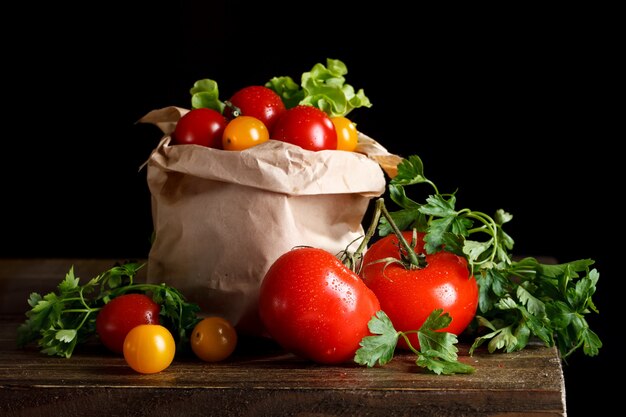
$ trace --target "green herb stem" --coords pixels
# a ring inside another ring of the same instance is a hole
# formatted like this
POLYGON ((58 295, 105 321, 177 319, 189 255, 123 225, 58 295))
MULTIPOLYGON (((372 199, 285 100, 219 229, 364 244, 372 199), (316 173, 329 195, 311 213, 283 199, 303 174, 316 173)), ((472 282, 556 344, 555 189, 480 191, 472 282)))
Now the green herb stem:
POLYGON ((412 344, 408 336, 410 334, 419 334, 419 330, 411 330, 407 331, 403 331, 405 332, 399 331, 397 332, 399 336, 402 336, 410 350, 417 355, 421 354, 420 353, 412 344))
POLYGON ((87 313, 87 314, 101 310, 101 308, 88 308, 84 309, 66 309, 61 311, 61 313, 87 313))

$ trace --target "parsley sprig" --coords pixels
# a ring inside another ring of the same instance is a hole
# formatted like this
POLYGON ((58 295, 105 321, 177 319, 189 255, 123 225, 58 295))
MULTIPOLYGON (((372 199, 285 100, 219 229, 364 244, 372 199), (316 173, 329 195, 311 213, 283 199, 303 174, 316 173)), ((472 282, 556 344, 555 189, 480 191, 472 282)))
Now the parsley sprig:
POLYGON ((149 294, 155 302, 161 306, 159 319, 161 324, 168 328, 177 340, 178 347, 183 347, 189 342, 188 335, 199 320, 196 314, 199 310, 199 305, 187 302, 184 296, 177 289, 161 284, 146 284, 133 282, 137 272, 143 265, 129 262, 122 265, 117 265, 91 279, 86 283, 80 286, 80 278, 75 277, 73 265, 57 287, 57 291, 42 296, 35 292, 31 293, 28 302, 31 308, 26 313, 27 318, 18 328, 17 343, 21 348, 36 340, 42 353, 70 358, 76 346, 86 342, 96 335, 95 323, 98 311, 109 301, 115 297, 127 293, 135 292, 149 294))
MULTIPOLYGON (((596 356, 603 345, 596 333, 591 330, 585 316, 592 312, 599 313, 592 300, 599 277, 599 271, 590 268, 595 261, 586 259, 555 265, 541 263, 535 258, 526 258, 514 261, 511 251, 515 242, 503 229, 503 225, 512 220, 512 215, 502 210, 497 210, 493 217, 478 211, 456 208, 456 198, 454 194, 441 194, 434 183, 425 177, 422 160, 416 154, 403 160, 398 167, 398 175, 389 181, 389 196, 400 209, 390 213, 392 221, 401 230, 415 229, 425 233, 425 250, 429 253, 445 250, 467 258, 469 266, 479 285, 479 306, 476 318, 477 329, 487 329, 486 333, 477 335, 469 353, 488 340, 488 352, 502 350, 509 352, 523 349, 532 337, 538 338, 547 346, 557 345, 563 360, 581 347, 587 356, 596 356), (418 184, 428 185, 433 191, 422 204, 407 196, 405 187, 418 184)), ((379 235, 383 236, 393 231, 389 222, 384 216, 380 221, 378 229, 379 235)))
POLYGON ((377 364, 384 365, 392 359, 399 337, 403 337, 409 349, 417 355, 416 364, 436 374, 474 373, 474 367, 458 361, 457 337, 453 333, 436 331, 446 327, 450 324, 452 319, 448 313, 444 313, 442 309, 436 309, 428 317, 419 330, 405 331, 396 331, 388 316, 381 310, 368 322, 368 328, 373 335, 363 338, 357 351, 354 359, 356 363, 372 367, 377 364), (408 334, 417 333, 420 349, 416 349, 411 343, 408 334))

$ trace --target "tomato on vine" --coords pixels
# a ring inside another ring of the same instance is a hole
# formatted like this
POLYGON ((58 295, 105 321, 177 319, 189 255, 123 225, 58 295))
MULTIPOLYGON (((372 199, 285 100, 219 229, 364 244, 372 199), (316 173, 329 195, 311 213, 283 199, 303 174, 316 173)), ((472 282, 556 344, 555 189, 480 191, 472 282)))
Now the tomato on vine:
MULTIPOLYGON (((374 243, 364 255, 361 275, 365 283, 378 297, 382 310, 386 313, 397 330, 404 331, 419 329, 434 310, 440 309, 451 315, 451 324, 439 330, 458 335, 463 332, 475 316, 479 299, 478 285, 475 279, 470 273, 466 259, 450 252, 444 251, 428 254, 424 250, 423 233, 418 233, 414 250, 425 262, 420 268, 407 268, 399 262, 402 257, 398 237, 394 234, 387 235, 374 243)), ((405 231, 401 233, 407 242, 412 242, 413 231, 405 231)), ((420 347, 416 333, 409 336, 414 347, 420 347)), ((400 339, 399 346, 407 348, 404 340, 400 339)))

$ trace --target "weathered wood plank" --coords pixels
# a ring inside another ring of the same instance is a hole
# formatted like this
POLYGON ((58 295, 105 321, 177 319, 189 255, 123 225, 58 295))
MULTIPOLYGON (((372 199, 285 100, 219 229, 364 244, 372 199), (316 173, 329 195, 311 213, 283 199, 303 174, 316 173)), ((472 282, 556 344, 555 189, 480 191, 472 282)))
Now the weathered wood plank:
POLYGON ((476 368, 475 374, 443 376, 427 374, 415 365, 413 354, 400 353, 385 367, 366 368, 353 364, 329 366, 315 364, 286 353, 268 339, 242 338, 234 355, 222 363, 204 363, 190 355, 178 356, 170 367, 158 374, 140 375, 131 370, 120 356, 114 355, 96 343, 79 347, 70 360, 40 354, 35 345, 19 350, 15 344, 16 329, 23 318, 25 299, 31 291, 43 292, 52 290, 73 263, 77 275, 88 279, 114 265, 112 260, 0 260, 1 305, 21 296, 21 301, 0 315, 0 416, 49 415, 132 415, 169 416, 173 415, 286 416, 523 416, 566 416, 563 372, 557 350, 533 344, 520 352, 508 354, 489 354, 483 348, 469 357, 467 344, 459 344, 460 359, 476 368))
POLYGON ((33 346, 23 350, 15 348, 12 338, 17 322, 5 320, 2 324, 0 362, 0 411, 2 415, 25 415, 63 409, 63 415, 115 415, 118 406, 123 403, 125 415, 140 415, 150 409, 150 415, 169 415, 173 414, 206 415, 225 412, 229 415, 333 415, 414 415, 418 409, 420 415, 550 415, 565 416, 562 371, 556 350, 534 345, 516 354, 487 354, 483 350, 471 357, 467 356, 466 346, 462 346, 462 360, 477 367, 473 375, 436 376, 422 372, 414 365, 414 356, 402 353, 384 367, 366 368, 355 365, 329 366, 314 364, 285 353, 268 341, 243 340, 244 344, 229 360, 216 364, 203 363, 190 356, 180 357, 165 371, 152 375, 140 375, 131 370, 121 357, 114 355, 95 345, 78 349, 71 359, 43 356, 33 346))

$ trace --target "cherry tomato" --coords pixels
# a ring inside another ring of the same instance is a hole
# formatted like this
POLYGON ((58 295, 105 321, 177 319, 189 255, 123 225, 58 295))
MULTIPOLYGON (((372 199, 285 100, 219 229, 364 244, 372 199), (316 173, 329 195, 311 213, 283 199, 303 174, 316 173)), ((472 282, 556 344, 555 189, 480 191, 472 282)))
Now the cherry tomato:
POLYGON ((101 342, 110 350, 117 353, 122 353, 124 340, 128 332, 137 325, 144 324, 159 324, 159 318, 160 306, 145 294, 123 294, 108 302, 98 313, 96 320, 96 331, 101 342))
POLYGON ((151 324, 145 324, 134 327, 127 335, 124 342, 123 351, 124 357, 128 365, 137 372, 145 374, 157 373, 169 367, 174 358, 176 348, 175 341, 170 331, 165 327, 161 325, 151 324))
POLYGON ((358 132, 355 124, 347 118, 342 116, 330 117, 337 133, 337 150, 354 151, 358 142, 358 132))
POLYGON ((270 336, 285 349, 299 356, 319 363, 334 364, 352 361, 362 339, 369 335, 368 322, 381 307, 375 294, 365 285, 358 275, 354 273, 329 252, 317 248, 303 247, 294 249, 280 256, 270 267, 261 284, 259 298, 259 311, 261 320, 270 336))
POLYGON ((307 105, 299 105, 285 111, 278 119, 275 124, 270 136, 274 139, 283 141, 297 145, 305 149, 313 151, 326 150, 337 150, 337 133, 331 119, 321 110, 315 107, 307 105))
POLYGON ((198 322, 194 328, 190 338, 191 347, 196 356, 204 361, 211 362, 215 362, 223 360, 230 356, 234 350, 237 344, 237 334, 232 324, 227 320, 221 317, 214 316, 207 317, 198 322))
POLYGON ((198 108, 190 111, 181 117, 178 122, 172 135, 173 144, 194 144, 208 147, 221 149, 222 145, 222 136, 227 123, 226 118, 216 110, 205 108, 198 108))
POLYGON ((222 142, 224 150, 243 150, 262 143, 269 140, 269 132, 263 122, 256 118, 251 116, 239 116, 229 122, 223 134, 222 142))
POLYGON ((271 130, 276 120, 286 109, 284 104, 279 95, 268 87, 257 85, 245 87, 238 91, 228 100, 230 106, 227 104, 224 110, 224 114, 227 120, 231 120, 241 115, 254 117, 260 120, 264 123, 268 130, 271 130), (235 109, 239 111, 239 115, 235 113, 235 109))
MULTIPOLYGON (((465 330, 474 317, 478 304, 478 286, 474 277, 470 275, 466 259, 445 251, 425 255, 427 266, 421 269, 406 269, 399 264, 382 262, 374 262, 386 258, 399 258, 398 238, 392 234, 384 237, 373 244, 366 252, 363 259, 363 268, 361 274, 365 283, 377 295, 382 308, 398 331, 418 330, 433 310, 440 308, 449 313, 452 318, 450 325, 442 330, 458 335, 465 330)), ((418 243, 415 249, 415 253, 424 253, 423 235, 421 232, 418 236, 418 243)), ((409 337, 414 347, 419 348, 418 336, 412 333, 409 337)), ((412 231, 403 231, 404 238, 410 243, 412 236, 412 231)), ((400 338, 398 346, 407 348, 405 341, 400 338)))

